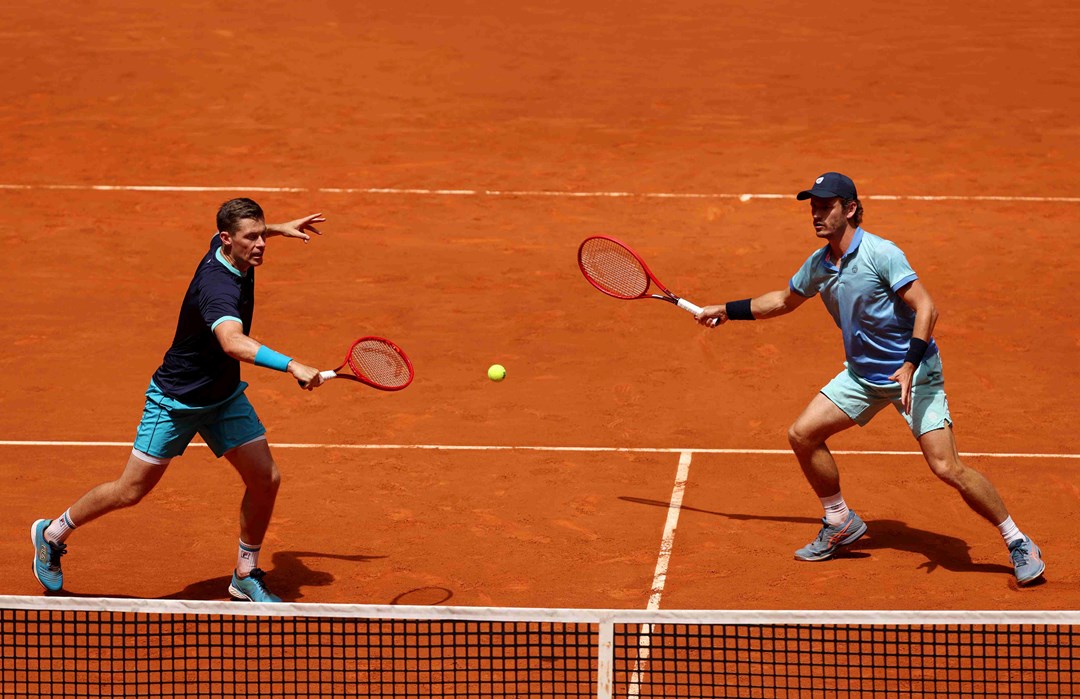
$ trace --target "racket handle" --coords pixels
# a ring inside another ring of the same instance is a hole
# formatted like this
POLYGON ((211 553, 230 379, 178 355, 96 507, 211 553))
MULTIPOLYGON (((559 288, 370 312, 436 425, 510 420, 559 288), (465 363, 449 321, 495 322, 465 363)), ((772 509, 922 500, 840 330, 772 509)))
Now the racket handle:
MULTIPOLYGON (((699 314, 703 309, 684 299, 679 298, 677 302, 677 306, 695 315, 699 314)), ((718 324, 718 318, 714 318, 709 321, 708 325, 715 328, 718 324)))
POLYGON ((696 315, 702 311, 702 308, 684 299, 679 298, 677 302, 677 306, 695 315, 696 315))
MULTIPOLYGON (((333 378, 337 377, 336 371, 331 370, 320 371, 319 374, 323 382, 333 378)), ((297 383, 302 387, 304 387, 304 383, 298 380, 297 383)))

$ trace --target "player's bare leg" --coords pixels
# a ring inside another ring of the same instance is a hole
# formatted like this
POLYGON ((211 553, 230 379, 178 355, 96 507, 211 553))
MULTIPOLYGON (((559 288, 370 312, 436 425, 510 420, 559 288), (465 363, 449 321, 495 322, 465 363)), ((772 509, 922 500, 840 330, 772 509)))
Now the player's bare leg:
POLYGON ((261 439, 241 446, 229 451, 225 455, 244 481, 246 487, 240 510, 240 536, 243 541, 256 546, 261 544, 269 525, 280 484, 280 474, 272 457, 266 439, 261 439))
POLYGON ((100 484, 89 491, 71 506, 70 511, 71 519, 76 526, 81 526, 107 513, 137 504, 156 486, 164 474, 168 464, 150 464, 132 453, 129 457, 121 476, 116 480, 100 484))
POLYGON ((132 454, 119 478, 96 486, 86 493, 62 515, 54 520, 42 519, 35 521, 31 528, 31 537, 35 548, 34 571, 36 577, 47 591, 59 591, 63 586, 63 574, 60 559, 66 552, 65 540, 77 527, 112 511, 134 505, 155 487, 163 475, 168 463, 152 464, 132 454))
POLYGON ((991 523, 997 525, 1008 517, 1008 512, 998 492, 988 479, 979 472, 963 463, 958 453, 952 428, 949 424, 943 428, 925 433, 918 440, 925 459, 936 476, 957 490, 970 508, 991 523))
POLYGON ((818 393, 788 431, 789 442, 802 468, 804 475, 821 501, 825 512, 820 531, 814 540, 794 553, 796 559, 806 561, 821 561, 832 557, 840 547, 853 543, 865 533, 867 526, 854 511, 848 509, 841 494, 839 471, 825 442, 830 436, 856 425, 853 420, 824 395, 818 393))
POLYGON ((270 521, 280 484, 280 475, 265 439, 260 439, 230 450, 225 455, 240 475, 246 486, 240 510, 240 538, 237 562, 228 591, 234 598, 260 602, 281 602, 280 598, 269 591, 263 581, 264 573, 257 565, 262 543, 270 521))
POLYGON ((791 446, 807 480, 820 499, 840 492, 840 478, 838 469, 825 441, 833 435, 854 426, 856 423, 822 393, 815 396, 789 429, 788 438, 791 446))
POLYGON ((997 490, 985 476, 964 464, 959 455, 951 425, 947 425, 942 429, 932 431, 919 436, 919 443, 925 458, 935 475, 958 491, 964 500, 972 510, 997 527, 1008 548, 1017 582, 1021 585, 1030 584, 1043 576, 1045 565, 1040 548, 1016 526, 1008 512, 997 490))

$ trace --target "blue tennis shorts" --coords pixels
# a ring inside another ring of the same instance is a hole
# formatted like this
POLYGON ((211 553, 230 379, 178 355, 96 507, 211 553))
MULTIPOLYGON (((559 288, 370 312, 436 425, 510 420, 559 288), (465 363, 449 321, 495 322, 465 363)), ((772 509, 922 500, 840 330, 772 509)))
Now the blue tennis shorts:
POLYGON ((169 459, 182 455, 196 433, 200 435, 216 456, 220 457, 230 450, 256 439, 265 434, 265 429, 244 393, 248 384, 241 382, 234 393, 226 400, 210 406, 200 407, 188 406, 164 395, 152 381, 147 391, 144 411, 133 448, 138 452, 157 459, 169 459))
POLYGON ((864 426, 881 410, 891 403, 905 420, 916 439, 926 433, 952 424, 944 385, 940 352, 930 357, 926 357, 917 369, 913 378, 911 415, 903 413, 899 383, 881 385, 870 383, 846 368, 820 391, 860 426, 864 426))

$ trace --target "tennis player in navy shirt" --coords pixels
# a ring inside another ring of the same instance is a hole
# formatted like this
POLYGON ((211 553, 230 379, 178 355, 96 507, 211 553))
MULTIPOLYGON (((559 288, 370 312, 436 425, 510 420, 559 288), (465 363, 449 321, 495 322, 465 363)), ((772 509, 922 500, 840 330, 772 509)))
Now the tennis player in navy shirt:
POLYGON ((60 557, 66 553, 66 539, 77 528, 109 512, 136 504, 156 486, 172 459, 181 455, 197 432, 219 459, 223 455, 241 475, 246 487, 240 510, 240 541, 229 592, 235 598, 260 602, 282 601, 268 590, 258 559, 281 479, 265 438, 265 429, 244 393, 247 384, 240 380, 240 361, 292 374, 309 391, 322 384, 318 370, 264 346, 250 336, 254 304, 255 268, 263 263, 268 238, 276 235, 308 241, 324 218, 319 213, 282 224, 266 225, 260 205, 243 197, 224 202, 217 214, 217 231, 198 266, 182 303, 174 339, 150 382, 132 453, 120 478, 93 487, 58 518, 36 521, 30 530, 35 549, 34 574, 46 590, 57 591, 64 585, 60 557))
POLYGON ((820 499, 825 513, 817 538, 794 553, 802 561, 824 561, 865 534, 868 526, 846 503, 841 493, 839 472, 825 440, 855 425, 864 426, 881 410, 891 404, 904 417, 933 473, 958 491, 970 508, 997 527, 1007 545, 1018 584, 1029 584, 1043 576, 1045 565, 1039 547, 1015 525, 996 489, 984 475, 962 463, 957 450, 944 387, 940 354, 932 333, 939 314, 930 295, 898 246, 861 228, 863 211, 854 182, 844 174, 829 172, 818 177, 812 187, 796 195, 799 200, 809 200, 815 234, 827 244, 813 252, 784 289, 756 297, 703 308, 697 319, 704 324, 772 318, 791 312, 817 294, 842 332, 846 358, 845 368, 814 397, 789 430, 789 442, 810 485, 820 499))

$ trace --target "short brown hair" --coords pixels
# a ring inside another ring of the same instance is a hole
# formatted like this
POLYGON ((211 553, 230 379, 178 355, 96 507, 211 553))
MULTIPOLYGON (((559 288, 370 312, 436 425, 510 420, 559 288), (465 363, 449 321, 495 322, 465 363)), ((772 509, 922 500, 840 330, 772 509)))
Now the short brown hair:
POLYGON ((853 202, 856 204, 856 210, 850 221, 857 227, 861 226, 863 218, 863 207, 859 199, 855 198, 856 199, 841 199, 842 207, 846 210, 849 204, 853 202))
POLYGON ((218 210, 216 218, 217 230, 235 234, 241 219, 264 220, 264 213, 260 206, 254 201, 248 198, 236 198, 223 203, 218 210))

